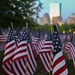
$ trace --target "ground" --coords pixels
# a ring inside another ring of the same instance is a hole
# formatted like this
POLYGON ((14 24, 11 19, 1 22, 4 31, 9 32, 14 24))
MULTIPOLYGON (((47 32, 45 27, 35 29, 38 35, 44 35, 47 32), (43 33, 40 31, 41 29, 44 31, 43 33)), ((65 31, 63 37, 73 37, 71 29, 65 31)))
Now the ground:
MULTIPOLYGON (((37 64, 38 66, 36 71, 34 75, 50 75, 50 74, 45 72, 40 61, 39 62, 38 58, 36 58, 37 64)), ((75 68, 73 67, 72 60, 69 60, 66 58, 66 62, 68 69, 70 75, 75 75, 75 68)), ((2 63, 4 52, 5 51, 0 51, 0 75, 4 75, 2 71, 2 63)), ((66 55, 64 56, 66 57, 66 55)))

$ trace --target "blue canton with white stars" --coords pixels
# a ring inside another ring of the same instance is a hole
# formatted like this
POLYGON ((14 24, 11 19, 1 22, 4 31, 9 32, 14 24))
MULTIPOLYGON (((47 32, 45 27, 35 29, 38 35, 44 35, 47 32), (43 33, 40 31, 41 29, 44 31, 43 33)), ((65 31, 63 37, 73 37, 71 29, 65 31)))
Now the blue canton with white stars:
POLYGON ((22 33, 20 41, 22 41, 26 40, 26 27, 24 27, 22 33))
POLYGON ((55 25, 54 27, 53 37, 53 41, 54 51, 54 57, 59 51, 60 53, 61 49, 60 37, 57 29, 55 25))
POLYGON ((52 40, 51 35, 51 33, 48 33, 47 40, 45 41, 51 41, 52 40))
POLYGON ((9 42, 13 40, 14 38, 13 32, 12 28, 9 28, 9 30, 7 42, 9 42))

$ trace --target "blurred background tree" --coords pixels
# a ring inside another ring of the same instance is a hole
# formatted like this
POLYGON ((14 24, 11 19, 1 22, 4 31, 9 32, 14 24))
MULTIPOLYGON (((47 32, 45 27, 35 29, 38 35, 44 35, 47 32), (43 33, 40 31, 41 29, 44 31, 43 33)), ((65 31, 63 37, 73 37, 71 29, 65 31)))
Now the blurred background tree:
POLYGON ((14 27, 25 25, 26 21, 27 23, 28 21, 31 26, 35 21, 34 20, 34 17, 36 20, 39 16, 39 13, 43 7, 42 8, 42 3, 38 0, 2 0, 0 3, 0 26, 4 27, 8 27, 12 21, 14 25, 14 27))

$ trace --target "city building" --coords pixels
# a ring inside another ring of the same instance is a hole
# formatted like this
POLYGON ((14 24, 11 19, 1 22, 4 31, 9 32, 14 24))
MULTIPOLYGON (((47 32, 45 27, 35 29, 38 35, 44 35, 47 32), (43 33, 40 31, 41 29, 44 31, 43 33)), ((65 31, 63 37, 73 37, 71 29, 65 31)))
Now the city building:
POLYGON ((68 17, 67 24, 75 24, 75 14, 73 13, 72 15, 68 17))
POLYGON ((61 24, 62 23, 62 19, 59 15, 58 17, 53 17, 52 20, 52 24, 61 24))
POLYGON ((45 13, 43 17, 40 18, 40 24, 43 25, 47 25, 45 24, 50 25, 50 18, 48 13, 45 13))
POLYGON ((53 24, 59 22, 62 20, 61 15, 61 3, 50 3, 50 22, 51 20, 50 24, 53 24), (57 21, 58 22, 56 22, 56 21, 57 21))

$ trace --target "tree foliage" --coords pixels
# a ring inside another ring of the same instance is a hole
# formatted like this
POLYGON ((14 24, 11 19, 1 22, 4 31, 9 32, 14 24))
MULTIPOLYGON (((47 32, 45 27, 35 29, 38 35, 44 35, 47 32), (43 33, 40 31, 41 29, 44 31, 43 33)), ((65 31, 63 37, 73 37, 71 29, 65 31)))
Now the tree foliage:
POLYGON ((35 15, 36 19, 38 17, 40 16, 38 16, 40 11, 42 8, 42 3, 38 0, 2 0, 0 3, 0 26, 6 27, 6 26, 10 25, 10 24, 12 21, 15 26, 20 25, 24 25, 26 21, 27 22, 32 22, 30 23, 34 22, 33 16, 34 17, 35 15))

